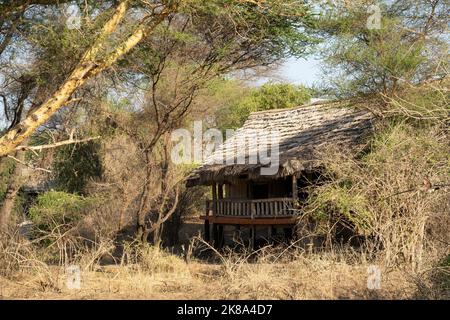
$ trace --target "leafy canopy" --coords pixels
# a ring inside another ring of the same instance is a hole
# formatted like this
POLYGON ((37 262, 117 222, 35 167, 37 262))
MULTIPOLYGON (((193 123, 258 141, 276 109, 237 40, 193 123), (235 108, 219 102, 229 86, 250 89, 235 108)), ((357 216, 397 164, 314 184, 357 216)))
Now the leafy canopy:
POLYGON ((312 98, 311 90, 303 86, 284 83, 268 83, 259 88, 253 89, 245 96, 229 105, 225 105, 223 108, 219 109, 216 115, 218 125, 221 130, 232 129, 236 129, 242 126, 247 119, 251 112, 262 111, 276 109, 292 108, 306 103, 312 98))

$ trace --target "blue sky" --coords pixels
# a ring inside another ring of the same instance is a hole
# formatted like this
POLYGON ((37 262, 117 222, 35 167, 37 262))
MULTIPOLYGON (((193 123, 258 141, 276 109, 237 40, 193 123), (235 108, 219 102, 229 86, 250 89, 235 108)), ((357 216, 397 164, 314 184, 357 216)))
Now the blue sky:
POLYGON ((307 59, 298 59, 292 58, 285 62, 279 70, 279 74, 283 77, 285 81, 297 84, 311 85, 320 81, 320 61, 312 57, 307 59))
POLYGON ((271 81, 282 82, 286 82, 296 84, 302 84, 308 86, 310 86, 321 81, 321 74, 320 59, 313 57, 299 59, 293 58, 289 59, 285 62, 275 71, 273 76, 263 77, 257 80, 258 85, 271 81))

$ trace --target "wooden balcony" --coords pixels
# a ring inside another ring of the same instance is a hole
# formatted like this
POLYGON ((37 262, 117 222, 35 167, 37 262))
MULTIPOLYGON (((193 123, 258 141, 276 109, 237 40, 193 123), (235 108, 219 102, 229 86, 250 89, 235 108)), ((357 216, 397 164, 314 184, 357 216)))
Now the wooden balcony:
POLYGON ((295 206, 296 200, 292 198, 272 198, 255 200, 247 199, 218 199, 215 201, 210 200, 206 202, 206 215, 200 217, 209 222, 218 224, 255 225, 263 224, 268 225, 287 225, 295 223, 295 206))

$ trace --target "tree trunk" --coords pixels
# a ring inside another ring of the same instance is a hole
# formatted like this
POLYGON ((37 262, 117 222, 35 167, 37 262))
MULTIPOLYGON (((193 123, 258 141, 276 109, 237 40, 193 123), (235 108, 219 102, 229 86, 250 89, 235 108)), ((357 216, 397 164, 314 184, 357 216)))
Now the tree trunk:
POLYGON ((150 157, 150 150, 145 150, 144 154, 146 166, 146 176, 144 177, 145 181, 142 192, 141 193, 139 206, 137 214, 137 231, 136 238, 140 241, 145 242, 147 241, 148 233, 146 223, 146 219, 148 208, 149 187, 150 183, 151 176, 150 157))
MULTIPOLYGON (((9 225, 17 194, 21 187, 22 183, 22 165, 16 162, 14 170, 9 179, 5 198, 1 206, 0 211, 0 228, 2 231, 6 230, 9 225)), ((23 161, 25 152, 19 151, 14 155, 18 160, 23 161)))

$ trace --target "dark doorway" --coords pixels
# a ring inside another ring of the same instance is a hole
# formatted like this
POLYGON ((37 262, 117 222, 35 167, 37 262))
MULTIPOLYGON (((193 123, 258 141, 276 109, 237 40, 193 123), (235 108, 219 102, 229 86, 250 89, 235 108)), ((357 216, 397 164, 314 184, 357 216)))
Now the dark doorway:
POLYGON ((253 199, 267 199, 269 196, 269 188, 268 184, 253 184, 252 187, 252 193, 253 199))

